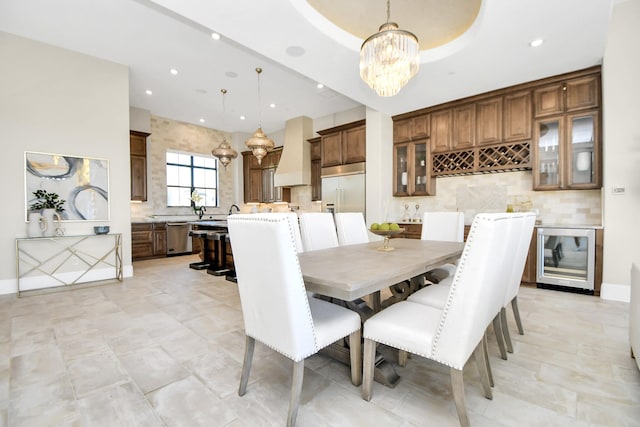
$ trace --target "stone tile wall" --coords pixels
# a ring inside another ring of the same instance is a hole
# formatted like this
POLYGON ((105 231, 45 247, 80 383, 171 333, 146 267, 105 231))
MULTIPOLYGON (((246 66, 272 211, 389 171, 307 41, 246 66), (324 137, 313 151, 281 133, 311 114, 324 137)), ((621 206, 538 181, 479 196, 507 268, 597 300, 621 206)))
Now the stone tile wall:
POLYGON ((436 184, 437 188, 436 196, 428 197, 418 197, 390 198, 387 220, 396 221, 404 216, 404 205, 408 203, 410 215, 415 215, 415 204, 419 205, 420 212, 429 211, 464 211, 466 223, 470 223, 477 212, 505 212, 508 203, 514 205, 515 210, 532 210, 538 212, 538 219, 548 225, 602 225, 602 203, 601 190, 532 191, 532 171, 512 172, 437 178, 436 184))
MULTIPOLYGON (((166 192, 166 151, 169 149, 205 155, 211 155, 211 150, 221 142, 224 136, 231 142, 231 135, 221 131, 151 115, 151 134, 147 140, 148 148, 147 167, 150 172, 148 176, 148 201, 140 203, 131 203, 131 219, 168 215, 174 216, 183 215, 192 215, 193 211, 189 208, 167 207, 166 192)), ((226 170, 220 164, 219 179, 219 209, 207 209, 207 214, 226 214, 229 207, 233 202, 233 180, 231 168, 226 170)))

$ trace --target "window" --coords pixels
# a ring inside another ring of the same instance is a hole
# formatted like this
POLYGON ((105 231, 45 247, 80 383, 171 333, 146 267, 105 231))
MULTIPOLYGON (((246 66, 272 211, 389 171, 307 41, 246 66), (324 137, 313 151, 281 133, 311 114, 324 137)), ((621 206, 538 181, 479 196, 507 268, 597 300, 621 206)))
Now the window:
POLYGON ((194 191, 201 197, 201 201, 197 202, 197 206, 218 207, 218 160, 212 157, 186 153, 167 151, 166 156, 167 180, 167 205, 170 207, 185 207, 194 206, 191 196, 194 191))

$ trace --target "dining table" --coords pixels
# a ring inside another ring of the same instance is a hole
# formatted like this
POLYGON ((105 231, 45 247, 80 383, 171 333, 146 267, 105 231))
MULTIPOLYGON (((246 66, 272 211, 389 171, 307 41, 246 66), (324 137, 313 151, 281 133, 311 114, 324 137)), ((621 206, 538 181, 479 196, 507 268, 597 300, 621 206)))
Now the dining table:
MULTIPOLYGON (((347 306, 359 312, 364 322, 369 316, 388 304, 380 303, 380 291, 402 283, 418 283, 422 275, 442 264, 453 262, 461 256, 465 243, 399 238, 391 239, 387 248, 382 241, 374 241, 367 243, 341 246, 315 251, 301 252, 298 257, 305 285, 308 291, 343 302, 347 306), (370 296, 368 305, 363 303, 362 298, 370 296)), ((392 366, 378 355, 374 379, 393 388, 400 379, 392 366)), ((332 346, 329 350, 331 356, 348 364, 348 350, 340 346, 332 346)))

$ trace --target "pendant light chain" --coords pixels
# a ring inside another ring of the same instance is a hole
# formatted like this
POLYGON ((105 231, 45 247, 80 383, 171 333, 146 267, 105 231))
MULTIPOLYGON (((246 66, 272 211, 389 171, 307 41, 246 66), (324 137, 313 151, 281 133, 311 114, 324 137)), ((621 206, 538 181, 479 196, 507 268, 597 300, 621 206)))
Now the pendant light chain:
POLYGON ((261 128, 261 93, 260 76, 262 69, 258 67, 257 69, 256 67, 256 71, 258 75, 258 123, 258 127, 261 128))
POLYGON ((387 0, 387 21, 385 22, 389 23, 390 19, 390 0, 387 0))

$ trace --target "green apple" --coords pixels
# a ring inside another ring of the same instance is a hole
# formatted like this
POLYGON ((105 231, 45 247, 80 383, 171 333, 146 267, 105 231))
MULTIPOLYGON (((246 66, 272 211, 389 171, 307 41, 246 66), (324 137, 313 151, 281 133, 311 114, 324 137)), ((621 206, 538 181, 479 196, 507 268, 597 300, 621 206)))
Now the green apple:
POLYGON ((390 226, 389 223, 385 223, 387 222, 380 224, 379 229, 381 231, 388 231, 390 226))
POLYGON ((370 230, 371 229, 372 230, 378 230, 379 228, 379 224, 377 223, 373 223, 372 222, 370 230))
POLYGON ((389 230, 399 230, 400 228, 398 224, 396 223, 391 223, 389 226, 389 230))

